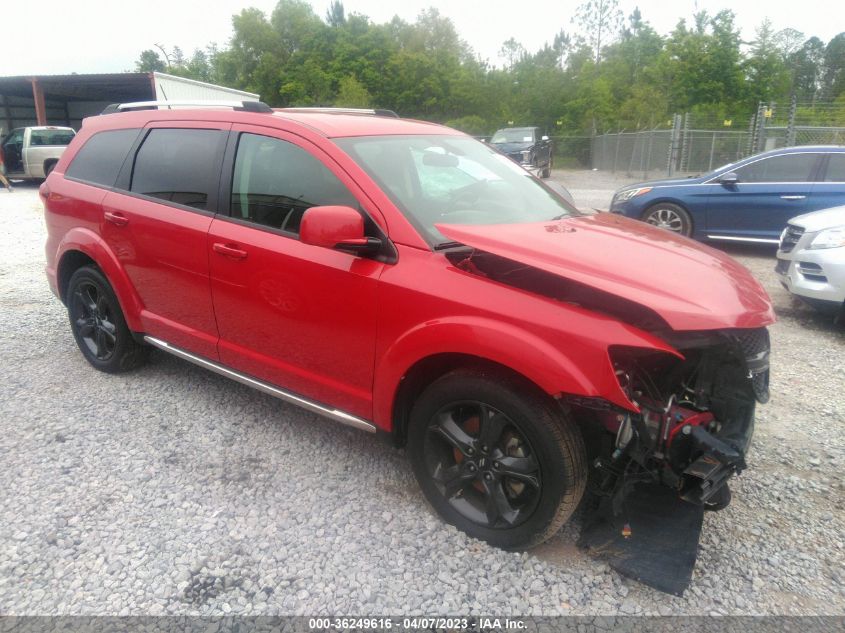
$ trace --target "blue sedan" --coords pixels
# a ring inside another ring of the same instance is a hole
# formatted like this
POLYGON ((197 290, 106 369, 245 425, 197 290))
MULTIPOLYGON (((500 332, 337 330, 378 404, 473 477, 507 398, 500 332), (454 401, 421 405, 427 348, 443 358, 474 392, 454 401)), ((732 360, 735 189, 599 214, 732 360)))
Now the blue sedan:
POLYGON ((692 178, 654 181, 627 186, 615 193, 609 211, 643 221, 700 240, 718 240, 777 244, 789 218, 816 210, 845 204, 845 146, 800 146, 780 149, 762 153, 722 167, 706 175, 692 178))

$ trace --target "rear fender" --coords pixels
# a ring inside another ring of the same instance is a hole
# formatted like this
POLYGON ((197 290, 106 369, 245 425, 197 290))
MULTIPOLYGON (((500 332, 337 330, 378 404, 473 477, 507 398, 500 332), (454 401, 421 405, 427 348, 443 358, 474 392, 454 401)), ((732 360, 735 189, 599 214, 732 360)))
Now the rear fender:
MULTIPOLYGON (((73 251, 80 251, 92 259, 106 276, 112 286, 130 330, 137 332, 144 331, 140 319, 140 315, 143 305, 139 296, 115 255, 102 238, 92 231, 81 227, 76 227, 67 232, 58 247, 56 257, 54 261, 58 262, 56 273, 58 279, 65 255, 73 251)), ((62 300, 66 302, 65 288, 58 288, 62 300)))

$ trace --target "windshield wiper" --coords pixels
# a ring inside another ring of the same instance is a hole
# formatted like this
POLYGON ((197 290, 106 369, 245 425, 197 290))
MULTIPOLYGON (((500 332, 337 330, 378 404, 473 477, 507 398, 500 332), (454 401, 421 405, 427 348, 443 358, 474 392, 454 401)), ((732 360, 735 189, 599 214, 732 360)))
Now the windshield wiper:
POLYGON ((471 248, 460 242, 454 241, 447 241, 436 244, 433 248, 435 251, 462 246, 469 248, 471 248))

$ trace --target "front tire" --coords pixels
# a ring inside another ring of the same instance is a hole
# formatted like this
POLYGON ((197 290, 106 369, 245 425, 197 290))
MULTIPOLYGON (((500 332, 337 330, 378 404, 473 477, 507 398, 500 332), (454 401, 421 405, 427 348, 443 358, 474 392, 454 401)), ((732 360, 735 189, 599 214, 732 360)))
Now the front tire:
POLYGON ((665 203, 658 203, 648 208, 642 217, 642 220, 649 224, 668 230, 675 233, 689 237, 692 232, 692 219, 689 213, 682 207, 673 203, 663 202, 665 203))
POLYGON ((444 520, 472 536, 506 549, 520 549, 535 546, 553 536, 568 519, 577 506, 584 492, 587 470, 583 439, 575 426, 551 400, 509 376, 476 370, 458 370, 439 378, 422 393, 412 408, 408 436, 408 448, 414 473, 428 501, 444 520))
POLYGON ((86 266, 77 270, 69 281, 66 295, 69 318, 73 335, 82 354, 91 365, 102 372, 117 373, 134 369, 146 360, 150 348, 136 342, 126 323, 116 296, 104 275, 97 268, 86 266))

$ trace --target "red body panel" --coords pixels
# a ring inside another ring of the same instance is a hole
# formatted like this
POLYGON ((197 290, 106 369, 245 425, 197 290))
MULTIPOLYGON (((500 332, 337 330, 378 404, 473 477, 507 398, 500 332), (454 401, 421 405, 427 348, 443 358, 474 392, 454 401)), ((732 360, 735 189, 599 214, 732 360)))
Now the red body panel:
POLYGON ((215 253, 211 257, 211 286, 219 336, 220 361, 228 366, 367 419, 371 417, 371 391, 377 310, 378 276, 384 264, 342 252, 302 243, 296 239, 231 221, 218 219, 213 222, 208 238, 210 244, 224 243, 248 253, 242 260, 215 253))
POLYGON ((141 300, 141 331, 208 358, 216 359, 217 329, 214 319, 209 288, 207 233, 212 221, 212 215, 174 207, 116 192, 109 192, 103 202, 103 213, 120 213, 128 222, 122 226, 115 226, 112 222, 101 220, 100 234, 115 255, 141 300))
MULTIPOLYGON (((500 363, 523 375, 551 395, 566 393, 602 398, 628 409, 634 408, 620 388, 608 355, 609 345, 625 345, 678 354, 660 338, 611 317, 525 291, 456 268, 443 253, 433 251, 389 198, 329 137, 382 134, 459 134, 440 126, 376 117, 291 113, 266 114, 206 109, 190 111, 145 111, 89 118, 47 181, 47 273, 55 290, 61 258, 70 251, 84 252, 100 266, 113 285, 131 330, 148 334, 294 392, 370 420, 385 431, 392 427, 394 401, 401 379, 416 363, 434 354, 460 353, 500 363), (274 230, 64 179, 65 168, 88 138, 98 130, 173 124, 182 120, 275 136, 293 142, 319 158, 345 185, 397 249, 397 261, 381 261, 308 244, 274 230), (119 214, 129 222, 105 221, 105 212, 119 214)), ((614 217, 602 216, 531 225, 440 228, 450 238, 596 287, 651 307, 677 329, 758 327, 774 320, 765 294, 745 269, 724 255, 614 217), (650 281, 658 270, 661 283, 650 281)))
POLYGON ((659 314, 674 330, 695 330, 760 327, 774 323, 775 317, 767 293, 746 268, 724 253, 650 225, 612 214, 598 214, 542 223, 474 226, 438 225, 438 230, 451 239, 556 274, 647 306, 659 314))

